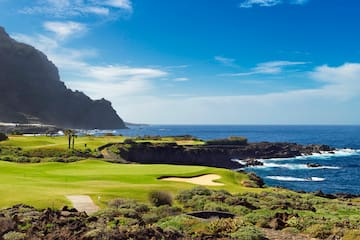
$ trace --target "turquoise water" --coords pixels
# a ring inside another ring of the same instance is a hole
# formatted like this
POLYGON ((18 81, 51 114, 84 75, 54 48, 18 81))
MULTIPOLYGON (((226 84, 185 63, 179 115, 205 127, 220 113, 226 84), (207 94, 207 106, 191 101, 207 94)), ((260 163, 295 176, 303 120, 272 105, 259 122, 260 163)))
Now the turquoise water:
POLYGON ((154 126, 135 127, 125 130, 118 130, 114 133, 132 136, 155 135, 168 136, 189 134, 205 140, 207 139, 222 138, 230 136, 246 136, 250 142, 266 141, 273 142, 292 142, 302 144, 326 144, 331 146, 337 148, 336 154, 325 154, 286 159, 279 159, 263 160, 264 166, 245 169, 248 171, 254 171, 265 180, 266 184, 272 186, 280 186, 295 190, 312 191, 320 190, 326 193, 335 193, 340 192, 345 193, 360 194, 360 126, 240 126, 212 126, 186 125, 182 126, 178 125, 152 125, 154 126), (315 168, 308 168, 305 164, 310 162, 321 164, 323 167, 315 168))

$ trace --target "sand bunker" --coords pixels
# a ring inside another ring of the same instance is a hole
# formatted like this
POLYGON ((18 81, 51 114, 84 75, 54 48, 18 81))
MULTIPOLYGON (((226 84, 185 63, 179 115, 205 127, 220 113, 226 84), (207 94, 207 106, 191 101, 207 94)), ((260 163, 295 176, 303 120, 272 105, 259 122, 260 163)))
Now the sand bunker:
POLYGON ((74 208, 81 212, 85 211, 87 214, 91 214, 97 212, 99 209, 100 208, 96 205, 95 204, 89 196, 85 195, 69 195, 65 197, 71 201, 71 202, 74 208))
POLYGON ((163 178, 160 180, 168 181, 185 182, 199 185, 212 186, 222 186, 225 184, 221 183, 214 182, 212 181, 222 178, 218 175, 214 174, 206 174, 208 175, 203 175, 201 176, 188 178, 182 177, 169 177, 163 178))

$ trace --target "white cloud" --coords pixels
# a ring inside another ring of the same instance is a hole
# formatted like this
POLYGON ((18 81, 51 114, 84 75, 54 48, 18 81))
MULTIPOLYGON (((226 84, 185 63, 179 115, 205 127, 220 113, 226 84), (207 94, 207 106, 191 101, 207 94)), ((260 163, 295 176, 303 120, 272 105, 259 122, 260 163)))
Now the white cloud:
POLYGON ((246 0, 239 4, 240 9, 241 8, 251 8, 255 6, 266 7, 270 7, 285 3, 298 5, 302 5, 308 2, 310 0, 246 0))
POLYGON ((214 58, 216 61, 225 65, 233 65, 235 61, 235 59, 223 57, 224 56, 215 56, 214 58))
POLYGON ((332 93, 332 95, 345 100, 355 96, 360 96, 360 63, 346 63, 342 65, 337 67, 330 67, 326 65, 318 67, 309 75, 316 80, 322 82, 326 84, 323 90, 327 92, 332 93))
POLYGON ((106 5, 113 7, 125 9, 130 10, 132 9, 132 5, 130 1, 128 0, 107 0, 106 2, 105 0, 103 4, 106 5))
POLYGON ((190 81, 189 80, 189 78, 185 77, 181 77, 173 79, 173 81, 178 82, 190 81))
POLYGON ((266 62, 257 64, 257 66, 253 68, 248 72, 235 73, 231 74, 222 74, 225 76, 246 76, 260 74, 279 74, 283 72, 286 67, 296 66, 303 65, 307 64, 307 62, 301 62, 281 61, 272 61, 270 62, 266 62))
POLYGON ((166 98, 151 96, 139 96, 131 99, 131 103, 121 100, 114 100, 114 105, 118 107, 126 117, 128 121, 139 121, 153 123, 196 124, 287 124, 358 124, 360 117, 355 107, 360 105, 360 63, 347 63, 337 67, 321 66, 316 68, 308 75, 304 74, 304 78, 309 75, 311 79, 321 82, 322 86, 316 88, 302 89, 285 92, 277 92, 262 94, 245 95, 209 96, 204 96, 192 97, 185 94, 178 97, 166 98), (176 108, 176 113, 172 110, 176 108), (170 112, 174 114, 164 114, 170 112))
POLYGON ((142 67, 134 67, 123 65, 101 65, 91 64, 86 61, 87 58, 96 56, 96 51, 91 49, 75 49, 63 48, 59 42, 43 35, 37 35, 33 37, 21 34, 12 34, 12 37, 21 42, 27 43, 44 52, 53 63, 58 67, 61 78, 70 88, 79 90, 84 92, 93 98, 100 98, 104 97, 112 100, 126 96, 133 96, 146 93, 153 88, 152 80, 161 78, 168 75, 168 72, 156 68, 142 67))
POLYGON ((247 0, 243 2, 239 5, 239 7, 244 8, 250 8, 256 5, 263 7, 269 7, 277 5, 282 3, 282 1, 280 0, 247 0))
POLYGON ((65 22, 45 22, 43 25, 45 29, 56 34, 56 36, 60 38, 61 39, 65 39, 70 36, 75 35, 81 34, 87 30, 87 26, 84 24, 76 22, 71 21, 67 21, 65 22))
POLYGON ((110 10, 109 9, 104 7, 100 7, 90 6, 91 7, 86 7, 82 10, 84 10, 84 12, 88 13, 92 13, 96 15, 102 15, 106 16, 110 14, 110 10))
POLYGON ((102 16, 107 16, 111 13, 117 14, 120 11, 132 12, 132 5, 130 0, 93 0, 89 1, 77 0, 36 0, 33 4, 20 10, 20 13, 27 14, 38 14, 47 15, 53 17, 60 17, 65 18, 77 16, 83 16, 88 14, 102 16))

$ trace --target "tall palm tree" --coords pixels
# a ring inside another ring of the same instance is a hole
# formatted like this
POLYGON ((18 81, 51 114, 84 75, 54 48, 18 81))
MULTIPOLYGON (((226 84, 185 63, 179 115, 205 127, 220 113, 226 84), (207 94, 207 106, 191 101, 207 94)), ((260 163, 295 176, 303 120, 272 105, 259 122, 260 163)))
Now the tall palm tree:
MULTIPOLYGON (((72 148, 71 147, 71 141, 74 136, 75 132, 75 131, 70 129, 66 129, 65 131, 64 129, 64 135, 67 136, 68 140, 68 149, 72 148)), ((72 141, 74 142, 74 140, 72 141)), ((72 144, 74 145, 74 143, 72 144)))

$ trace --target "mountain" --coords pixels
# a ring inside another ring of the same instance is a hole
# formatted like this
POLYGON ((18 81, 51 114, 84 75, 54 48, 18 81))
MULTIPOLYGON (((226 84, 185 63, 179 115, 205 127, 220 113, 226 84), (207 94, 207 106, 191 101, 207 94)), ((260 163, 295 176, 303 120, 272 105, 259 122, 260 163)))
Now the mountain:
POLYGON ((114 129, 125 128, 125 124, 112 107, 110 102, 104 99, 98 100, 92 100, 82 92, 69 90, 60 79, 57 67, 41 52, 33 47, 26 44, 20 43, 10 38, 3 28, 0 26, 0 122, 35 123, 50 124, 65 128, 98 129, 114 129))

